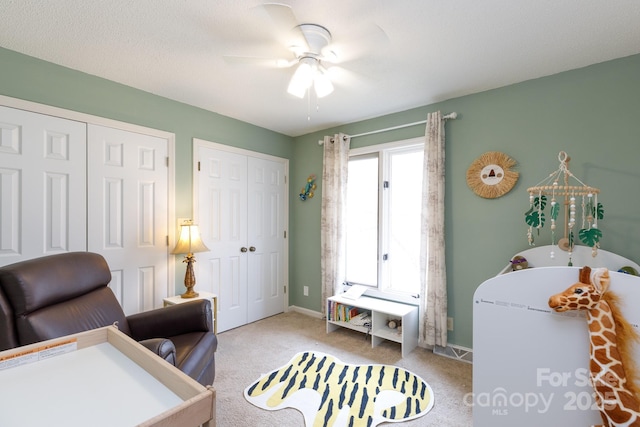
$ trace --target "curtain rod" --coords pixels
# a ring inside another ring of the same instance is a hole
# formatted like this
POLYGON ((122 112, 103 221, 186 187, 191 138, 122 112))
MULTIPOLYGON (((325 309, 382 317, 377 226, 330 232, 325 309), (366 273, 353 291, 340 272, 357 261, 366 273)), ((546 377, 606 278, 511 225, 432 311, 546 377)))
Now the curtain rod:
MULTIPOLYGON (((354 138, 374 134, 381 133, 389 131, 417 125, 422 124, 426 124, 428 120, 424 120, 415 122, 396 126, 377 130, 371 131, 350 136, 350 138, 354 138)), ((457 118, 457 112, 453 112, 442 117, 444 120, 455 119, 457 118)), ((319 146, 324 144, 324 140, 319 140, 318 142, 319 146)), ((330 141, 333 142, 333 137, 330 141)))

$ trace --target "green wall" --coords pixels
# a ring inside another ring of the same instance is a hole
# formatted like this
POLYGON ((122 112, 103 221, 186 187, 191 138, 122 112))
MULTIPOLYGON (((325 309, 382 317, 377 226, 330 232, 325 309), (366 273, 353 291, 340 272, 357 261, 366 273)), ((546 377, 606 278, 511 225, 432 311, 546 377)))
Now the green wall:
MULTIPOLYGON (((446 243, 449 313, 454 320, 454 330, 449 333, 450 343, 472 348, 472 298, 477 286, 503 269, 514 253, 528 248, 524 215, 529 206, 527 188, 537 184, 558 168, 558 152, 565 151, 571 156, 570 169, 582 181, 601 190, 599 201, 605 206, 605 219, 598 224, 604 234, 601 244, 603 248, 640 262, 640 88, 640 54, 580 69, 451 100, 371 120, 351 124, 296 138, 293 154, 294 161, 291 177, 291 235, 292 239, 291 304, 317 311, 321 309, 320 270, 319 197, 303 202, 295 199, 307 176, 312 173, 320 175, 322 168, 322 147, 316 143, 324 135, 339 132, 354 134, 424 120, 429 112, 440 110, 444 113, 458 112, 458 119, 446 122, 446 243), (516 170, 520 173, 519 181, 511 192, 498 199, 484 199, 475 195, 466 185, 466 171, 475 158, 486 151, 502 151, 517 160, 516 170), (308 298, 301 294, 305 284, 311 289, 308 298)), ((424 135, 424 125, 353 139, 352 148, 415 137, 424 135)), ((542 244, 550 244, 548 225, 538 242, 542 244)))
MULTIPOLYGON (((527 187, 535 185, 558 167, 557 154, 563 149, 572 157, 570 169, 583 181, 602 190, 600 201, 605 205, 605 219, 599 224, 604 234, 601 248, 640 261, 640 202, 639 198, 640 176, 637 165, 640 155, 640 55, 625 58, 415 109, 293 138, 229 118, 0 48, 0 94, 168 131, 176 134, 176 217, 191 216, 191 139, 195 137, 290 159, 290 304, 316 311, 321 310, 320 283, 320 187, 313 199, 301 203, 298 194, 308 175, 315 172, 319 184, 322 167, 322 147, 316 143, 322 136, 340 131, 353 134, 424 120, 429 112, 440 110, 444 113, 456 111, 460 118, 446 123, 447 142, 446 165, 446 231, 449 316, 454 318, 454 329, 449 335, 451 344, 472 347, 472 297, 477 286, 503 268, 514 253, 527 248, 524 213, 528 208, 527 187), (466 185, 465 171, 475 158, 487 151, 501 151, 517 159, 520 178, 513 191, 500 198, 489 200, 476 196, 466 185), (309 297, 303 296, 303 286, 310 286, 309 297)), ((409 128, 353 139, 352 148, 424 135, 424 124, 409 128)))

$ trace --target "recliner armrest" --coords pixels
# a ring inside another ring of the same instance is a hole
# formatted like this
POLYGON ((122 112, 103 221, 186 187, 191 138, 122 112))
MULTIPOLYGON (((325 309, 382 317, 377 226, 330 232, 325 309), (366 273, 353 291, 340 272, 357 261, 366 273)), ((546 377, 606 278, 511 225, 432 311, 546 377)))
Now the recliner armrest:
POLYGON ((212 331, 212 321, 211 300, 200 299, 140 313, 128 316, 127 320, 132 337, 137 341, 153 338, 175 336, 193 332, 205 332, 212 331))
POLYGON ((176 349, 172 341, 168 339, 162 338, 154 338, 140 341, 139 343, 174 366, 176 366, 176 349))

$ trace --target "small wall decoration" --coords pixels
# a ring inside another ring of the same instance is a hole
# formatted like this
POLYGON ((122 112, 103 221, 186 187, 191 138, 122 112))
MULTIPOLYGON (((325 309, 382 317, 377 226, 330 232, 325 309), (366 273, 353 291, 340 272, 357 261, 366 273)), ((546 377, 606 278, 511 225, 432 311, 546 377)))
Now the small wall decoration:
POLYGON ((315 182, 316 178, 315 174, 311 174, 307 179, 305 186, 301 189, 301 193, 299 194, 300 200, 305 201, 308 199, 313 198, 314 194, 314 190, 316 189, 316 185, 315 182))
POLYGON ((467 171, 466 179, 469 187, 479 196, 485 198, 497 198, 507 193, 513 188, 519 177, 519 173, 511 169, 518 163, 515 160, 503 153, 494 151, 485 153, 472 162, 467 171))

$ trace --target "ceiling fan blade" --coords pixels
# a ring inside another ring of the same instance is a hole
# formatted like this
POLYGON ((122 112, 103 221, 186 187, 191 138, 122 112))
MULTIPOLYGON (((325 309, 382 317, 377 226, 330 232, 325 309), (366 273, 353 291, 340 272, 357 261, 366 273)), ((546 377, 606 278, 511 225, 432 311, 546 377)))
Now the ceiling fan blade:
POLYGON ((232 65, 255 65, 268 68, 287 68, 292 66, 298 62, 297 60, 278 59, 270 58, 257 57, 247 56, 227 55, 223 55, 223 59, 227 64, 232 65))
POLYGON ((308 50, 308 44, 306 39, 299 26, 299 23, 292 9, 289 5, 278 3, 266 3, 262 5, 273 22, 279 30, 278 39, 285 46, 295 46, 308 50))
POLYGON ((343 41, 341 39, 335 40, 323 51, 334 52, 336 60, 334 63, 341 63, 377 54, 381 54, 390 45, 390 40, 386 32, 378 24, 365 24, 353 29, 353 33, 349 37, 343 41))
POLYGON ((368 89, 375 85, 375 81, 370 77, 358 72, 339 66, 332 66, 327 68, 327 75, 332 82, 343 87, 358 91, 368 89))

